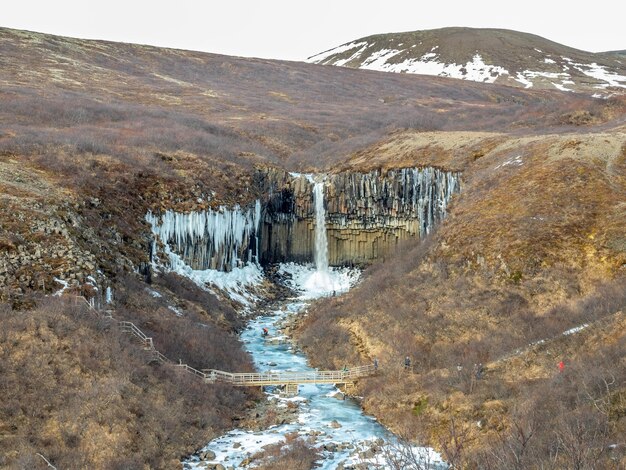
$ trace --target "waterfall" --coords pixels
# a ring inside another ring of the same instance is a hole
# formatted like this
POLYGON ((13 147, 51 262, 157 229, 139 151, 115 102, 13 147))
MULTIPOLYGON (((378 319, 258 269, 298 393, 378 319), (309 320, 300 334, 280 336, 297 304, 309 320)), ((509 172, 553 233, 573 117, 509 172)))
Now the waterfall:
POLYGON ((314 185, 313 192, 315 215, 315 264, 317 272, 328 272, 328 243, 326 229, 326 214, 324 206, 324 186, 323 182, 316 182, 314 185))
POLYGON ((313 195, 315 222, 314 255, 315 265, 315 269, 304 283, 305 289, 309 292, 316 292, 322 295, 328 295, 335 292, 337 288, 337 283, 329 269, 328 242, 326 230, 326 212, 324 206, 324 185, 323 181, 315 181, 312 175, 306 175, 307 180, 313 184, 313 195))

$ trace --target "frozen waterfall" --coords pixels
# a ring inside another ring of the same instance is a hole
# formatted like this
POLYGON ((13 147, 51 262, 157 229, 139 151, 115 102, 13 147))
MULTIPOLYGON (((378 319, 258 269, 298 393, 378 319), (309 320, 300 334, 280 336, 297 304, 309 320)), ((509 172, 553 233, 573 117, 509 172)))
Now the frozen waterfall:
POLYGON ((171 247, 186 264, 197 270, 213 269, 220 271, 228 271, 246 264, 258 261, 259 229, 261 217, 261 204, 258 199, 253 207, 246 209, 237 206, 231 209, 221 207, 217 210, 196 211, 188 213, 181 213, 169 210, 158 216, 149 211, 145 219, 151 224, 153 233, 164 243, 171 247))

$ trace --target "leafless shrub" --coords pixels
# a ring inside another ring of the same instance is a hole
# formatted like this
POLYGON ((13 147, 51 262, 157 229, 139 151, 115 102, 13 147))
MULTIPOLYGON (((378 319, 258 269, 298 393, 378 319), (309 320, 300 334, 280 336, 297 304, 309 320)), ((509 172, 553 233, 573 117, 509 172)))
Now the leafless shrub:
MULTIPOLYGON (((247 390, 236 390, 223 385, 208 386, 191 376, 166 367, 148 365, 146 355, 130 338, 111 329, 103 329, 98 315, 76 303, 48 298, 33 310, 12 311, 6 308, 0 309, 2 344, 11 346, 0 350, 0 421, 13 423, 14 436, 0 441, 0 465, 7 468, 40 467, 41 459, 32 458, 38 452, 46 456, 57 468, 90 467, 103 465, 114 468, 165 468, 180 456, 181 449, 203 445, 212 436, 231 425, 231 417, 234 410, 241 410, 250 398, 247 390), (113 428, 120 441, 109 441, 113 428)), ((224 341, 236 342, 236 338, 226 335, 224 341)))
POLYGON ((286 440, 265 448, 263 452, 254 456, 254 461, 260 461, 258 468, 265 470, 308 470, 314 467, 314 463, 319 457, 318 453, 311 445, 301 438, 296 438, 288 435, 286 440))
POLYGON ((432 470, 435 466, 437 462, 434 461, 432 451, 424 447, 420 447, 412 443, 408 440, 404 438, 399 438, 384 445, 381 450, 383 460, 387 467, 394 470, 432 470))

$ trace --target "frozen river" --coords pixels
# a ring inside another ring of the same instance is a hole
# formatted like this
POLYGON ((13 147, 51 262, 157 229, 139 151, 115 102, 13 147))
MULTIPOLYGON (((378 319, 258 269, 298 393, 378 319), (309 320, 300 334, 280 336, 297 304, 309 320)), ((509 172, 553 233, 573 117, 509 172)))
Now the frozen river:
MULTIPOLYGON (((350 399, 343 400, 339 391, 332 385, 307 385, 299 385, 299 395, 291 398, 279 397, 278 391, 267 387, 268 400, 276 400, 279 407, 288 407, 290 401, 297 404, 296 419, 294 423, 275 426, 256 432, 240 429, 234 430, 209 442, 204 449, 216 454, 211 464, 221 463, 225 468, 243 468, 242 463, 269 444, 277 443, 285 439, 286 434, 295 433, 306 438, 315 436, 315 447, 321 449, 322 458, 316 464, 322 469, 348 468, 358 463, 367 464, 371 468, 412 468, 408 465, 397 467, 390 462, 389 455, 395 453, 398 459, 396 438, 373 418, 363 413, 358 403, 350 399)), ((317 297, 345 292, 358 280, 358 272, 346 270, 328 270, 321 279, 315 268, 290 264, 280 266, 280 271, 287 278, 290 285, 299 295, 250 321, 241 336, 246 348, 251 355, 258 371, 312 371, 304 355, 294 350, 287 338, 283 337, 280 330, 290 316, 303 314, 311 301, 317 297), (265 338, 261 333, 263 328, 267 328, 270 334, 265 338)), ((420 454, 431 463, 431 468, 446 468, 437 454, 430 449, 402 446, 402 451, 412 454, 411 459, 420 454)), ((206 468, 196 459, 192 457, 185 463, 192 468, 206 468)))

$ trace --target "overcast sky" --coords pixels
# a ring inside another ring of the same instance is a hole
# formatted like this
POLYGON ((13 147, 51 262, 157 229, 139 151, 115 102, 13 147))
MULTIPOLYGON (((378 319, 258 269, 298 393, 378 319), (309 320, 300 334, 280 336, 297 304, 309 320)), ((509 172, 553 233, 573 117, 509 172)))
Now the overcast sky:
POLYGON ((288 0, 169 0, 106 0, 5 0, 1 6, 0 26, 83 38, 102 39, 188 49, 240 56, 299 60, 360 37, 379 33, 409 31, 455 26, 507 28, 536 34, 569 46, 593 52, 626 48, 626 28, 619 0, 589 2, 584 7, 574 0, 524 0, 517 2, 478 0, 453 1, 449 0, 387 0, 383 1, 323 0, 308 1, 288 0))

